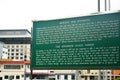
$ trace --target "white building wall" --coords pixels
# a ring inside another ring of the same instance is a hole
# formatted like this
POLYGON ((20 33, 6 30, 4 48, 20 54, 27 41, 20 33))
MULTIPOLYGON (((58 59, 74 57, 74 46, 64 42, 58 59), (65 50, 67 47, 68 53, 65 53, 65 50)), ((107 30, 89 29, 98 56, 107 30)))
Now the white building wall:
POLYGON ((3 59, 8 59, 8 49, 7 48, 3 48, 2 60, 3 59))
POLYGON ((2 42, 0 42, 0 59, 8 59, 8 48, 7 50, 6 45, 2 42))
POLYGON ((9 59, 20 60, 30 60, 30 44, 6 44, 6 45, 8 49, 8 53, 9 55, 8 54, 9 59))
POLYGON ((2 59, 2 57, 3 49, 2 51, 3 46, 0 42, 0 59, 2 59))
MULTIPOLYGON (((24 65, 20 65, 21 66, 23 66, 23 67, 22 67, 19 69, 6 69, 4 68, 4 63, 2 66, 1 64, 0 70, 1 68, 0 77, 2 77, 2 80, 10 80, 10 76, 13 76, 15 78, 11 80, 24 80, 24 72, 26 71, 24 71, 24 65), (7 79, 7 77, 8 77, 8 78, 7 79)), ((16 65, 14 64, 5 64, 6 65, 16 65)), ((20 64, 16 64, 17 65, 18 65, 20 64)))

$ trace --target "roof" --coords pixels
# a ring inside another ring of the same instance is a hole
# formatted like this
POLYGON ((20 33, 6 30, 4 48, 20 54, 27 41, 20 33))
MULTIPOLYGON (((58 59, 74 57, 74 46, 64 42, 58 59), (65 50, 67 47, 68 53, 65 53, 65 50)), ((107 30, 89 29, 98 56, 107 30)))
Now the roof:
POLYGON ((0 30, 1 31, 26 31, 31 34, 29 30, 25 29, 4 29, 0 30))
POLYGON ((0 30, 0 38, 24 38, 28 37, 31 38, 31 33, 26 29, 11 29, 7 30, 0 30))
POLYGON ((24 61, 25 64, 30 64, 30 61, 24 61))

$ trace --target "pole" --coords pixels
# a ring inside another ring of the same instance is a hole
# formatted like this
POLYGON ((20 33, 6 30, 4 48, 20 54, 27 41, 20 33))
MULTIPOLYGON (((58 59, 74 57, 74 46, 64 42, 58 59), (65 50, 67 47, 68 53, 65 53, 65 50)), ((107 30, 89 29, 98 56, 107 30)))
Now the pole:
POLYGON ((33 70, 31 68, 31 72, 30 79, 32 80, 32 76, 33 70))
POLYGON ((100 12, 100 0, 98 0, 98 12, 100 12))
POLYGON ((107 0, 105 0, 105 11, 107 11, 107 0))
POLYGON ((109 0, 109 12, 111 8, 111 1, 109 0))

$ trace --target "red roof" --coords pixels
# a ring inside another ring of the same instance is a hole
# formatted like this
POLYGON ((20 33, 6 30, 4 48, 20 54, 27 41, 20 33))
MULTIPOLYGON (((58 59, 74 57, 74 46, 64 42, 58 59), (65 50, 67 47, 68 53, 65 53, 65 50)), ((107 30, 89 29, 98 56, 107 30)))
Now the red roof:
POLYGON ((24 61, 25 64, 30 64, 30 61, 24 61))

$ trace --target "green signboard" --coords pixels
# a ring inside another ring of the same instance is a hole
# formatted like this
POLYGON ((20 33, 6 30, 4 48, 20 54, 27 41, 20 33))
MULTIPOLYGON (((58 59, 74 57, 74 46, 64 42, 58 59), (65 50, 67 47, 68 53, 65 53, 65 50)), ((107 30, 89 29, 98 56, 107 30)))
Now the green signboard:
POLYGON ((33 21, 33 26, 32 45, 32 58, 31 65, 32 69, 119 69, 120 67, 120 12, 113 12, 115 13, 110 13, 93 15, 78 17, 62 19, 53 20, 43 21, 33 21))

